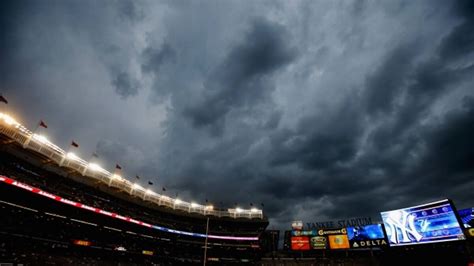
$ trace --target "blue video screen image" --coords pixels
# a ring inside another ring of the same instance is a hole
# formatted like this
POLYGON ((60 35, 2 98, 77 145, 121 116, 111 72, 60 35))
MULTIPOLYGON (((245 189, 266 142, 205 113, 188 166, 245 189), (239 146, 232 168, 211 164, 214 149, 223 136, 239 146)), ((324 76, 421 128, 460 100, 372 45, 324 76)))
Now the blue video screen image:
POLYGON ((426 204, 397 210, 382 212, 381 214, 390 246, 396 246, 439 242, 448 241, 464 240, 465 236, 451 204, 449 200, 442 200, 435 202, 426 204))
POLYGON ((465 228, 472 228, 474 225, 474 208, 466 208, 468 209, 464 209, 458 210, 458 213, 462 221, 465 228))
POLYGON ((385 238, 383 230, 381 224, 372 224, 374 225, 369 225, 352 227, 348 227, 347 229, 347 233, 349 240, 368 240, 381 239, 385 238))

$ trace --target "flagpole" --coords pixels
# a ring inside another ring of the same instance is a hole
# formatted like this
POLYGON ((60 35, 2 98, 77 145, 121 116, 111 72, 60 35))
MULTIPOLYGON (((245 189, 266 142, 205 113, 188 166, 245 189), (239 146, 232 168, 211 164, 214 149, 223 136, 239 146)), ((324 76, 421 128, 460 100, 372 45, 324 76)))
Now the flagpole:
POLYGON ((30 142, 32 137, 34 136, 32 135, 35 135, 38 128, 39 128, 39 124, 38 122, 35 128, 32 132, 31 134, 24 143, 23 146, 25 149, 29 144, 30 142))
POLYGON ((95 156, 95 152, 93 152, 89 158, 88 163, 91 163, 93 159, 93 158, 97 157, 95 156))
POLYGON ((33 129, 33 134, 36 134, 36 130, 37 131, 39 127, 41 122, 38 122, 34 130, 33 129))
POLYGON ((203 265, 206 266, 207 258, 207 248, 208 238, 209 222, 209 217, 207 217, 206 230, 205 246, 204 249, 204 260, 203 265))
POLYGON ((26 148, 29 144, 31 142, 31 138, 36 134, 36 132, 40 126, 42 121, 41 119, 40 122, 38 122, 35 128, 32 132, 30 136, 27 139, 23 145, 24 148, 26 148))
POLYGON ((71 151, 71 145, 69 145, 67 150, 64 154, 62 159, 61 160, 59 164, 59 166, 62 166, 65 161, 65 160, 67 156, 71 151))
POLYGON ((7 109, 8 102, 5 97, 2 97, 4 96, 0 94, 0 102, 3 102, 5 104, 5 108, 3 108, 3 104, 0 103, 0 111, 4 113, 6 113, 7 109))
POLYGON ((66 154, 66 155, 72 151, 72 143, 69 143, 68 148, 66 154))

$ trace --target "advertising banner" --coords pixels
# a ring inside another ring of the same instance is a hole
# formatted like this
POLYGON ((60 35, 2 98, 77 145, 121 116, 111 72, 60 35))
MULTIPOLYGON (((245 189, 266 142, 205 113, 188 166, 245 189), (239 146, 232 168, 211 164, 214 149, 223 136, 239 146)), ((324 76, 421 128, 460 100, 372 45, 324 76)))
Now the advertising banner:
POLYGON ((351 248, 367 248, 387 246, 387 242, 382 225, 383 224, 375 224, 371 225, 350 227, 347 228, 347 233, 349 241, 351 248))
POLYGON ((305 236, 300 236, 298 237, 292 237, 291 240, 291 249, 294 250, 310 250, 310 246, 309 237, 305 236))

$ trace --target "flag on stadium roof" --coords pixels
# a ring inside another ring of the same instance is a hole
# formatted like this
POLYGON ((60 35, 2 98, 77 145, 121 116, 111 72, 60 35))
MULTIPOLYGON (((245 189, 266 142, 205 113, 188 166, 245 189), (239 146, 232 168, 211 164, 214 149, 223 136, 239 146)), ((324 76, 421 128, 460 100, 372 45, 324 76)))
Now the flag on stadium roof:
POLYGON ((149 185, 153 185, 153 182, 149 181, 148 182, 149 185))
POLYGON ((264 207, 264 205, 265 204, 261 203, 261 206, 264 207))
POLYGON ((6 104, 8 104, 8 102, 5 97, 4 98, 1 94, 0 97, 0 102, 2 102, 6 104))
POLYGON ((253 206, 253 203, 250 203, 250 206, 253 206))
POLYGON ((162 187, 162 191, 166 191, 166 188, 164 187, 162 187))
POLYGON ((74 140, 71 142, 71 146, 78 148, 79 146, 74 140))
POLYGON ((39 126, 43 127, 44 128, 48 128, 47 124, 42 120, 40 120, 39 126))
POLYGON ((137 175, 136 174, 136 179, 140 179, 141 178, 137 175))
POLYGON ((121 170, 122 170, 122 167, 118 164, 116 164, 116 169, 121 170))

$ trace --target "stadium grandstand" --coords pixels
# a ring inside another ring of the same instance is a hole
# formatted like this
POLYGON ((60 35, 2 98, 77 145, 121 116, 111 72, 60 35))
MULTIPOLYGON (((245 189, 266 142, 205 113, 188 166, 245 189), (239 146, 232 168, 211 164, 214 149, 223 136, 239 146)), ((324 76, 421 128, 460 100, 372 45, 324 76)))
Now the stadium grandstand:
POLYGON ((29 130, 8 115, 0 113, 0 208, 1 212, 0 245, 0 262, 18 265, 174 265, 231 265, 254 264, 261 260, 262 252, 259 238, 269 224, 261 209, 256 208, 246 209, 236 208, 218 209, 213 206, 189 202, 157 193, 131 182, 117 173, 112 173, 91 162, 86 161, 54 144, 45 137, 29 130))

